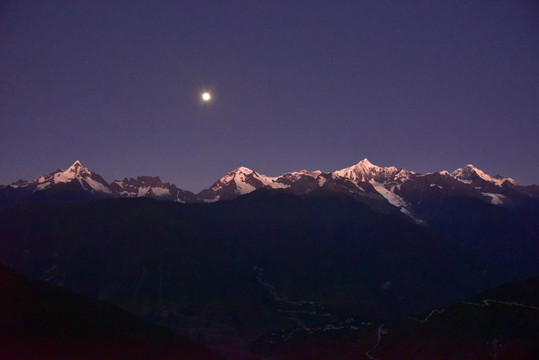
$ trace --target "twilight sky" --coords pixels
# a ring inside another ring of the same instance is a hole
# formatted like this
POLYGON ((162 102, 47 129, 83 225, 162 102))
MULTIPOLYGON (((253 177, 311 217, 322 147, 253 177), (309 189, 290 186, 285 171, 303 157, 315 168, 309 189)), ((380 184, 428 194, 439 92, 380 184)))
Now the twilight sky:
POLYGON ((77 159, 109 181, 150 174, 190 191, 199 191, 241 164, 269 176, 302 169, 331 171, 350 166, 366 157, 374 164, 424 172, 455 169, 471 163, 489 173, 510 176, 523 185, 539 182, 539 6, 530 0, 320 1, 40 0, 9 0, 0 2, 0 184, 8 184, 21 178, 29 180, 59 168, 67 168, 77 159), (212 102, 203 105, 200 95, 210 90, 212 102))

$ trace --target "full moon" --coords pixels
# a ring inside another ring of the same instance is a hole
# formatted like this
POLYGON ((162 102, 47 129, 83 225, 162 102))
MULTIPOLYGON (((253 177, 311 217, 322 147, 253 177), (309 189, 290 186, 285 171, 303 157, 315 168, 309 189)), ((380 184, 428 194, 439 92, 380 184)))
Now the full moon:
POLYGON ((211 98, 211 97, 210 93, 206 92, 204 92, 201 96, 203 101, 208 102, 211 98))

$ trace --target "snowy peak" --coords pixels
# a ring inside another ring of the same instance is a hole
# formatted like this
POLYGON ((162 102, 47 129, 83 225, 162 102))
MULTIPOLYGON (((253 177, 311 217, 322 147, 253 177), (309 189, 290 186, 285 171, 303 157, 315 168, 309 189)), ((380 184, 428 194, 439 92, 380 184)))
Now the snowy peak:
POLYGON ((109 185, 102 177, 86 168, 77 160, 66 170, 60 169, 31 181, 20 180, 5 187, 0 187, 0 200, 22 198, 44 190, 51 190, 55 193, 84 193, 86 198, 121 197, 148 197, 156 199, 187 203, 229 200, 261 188, 282 189, 294 194, 304 195, 314 191, 339 193, 348 195, 371 206, 387 210, 387 206, 392 207, 391 211, 397 209, 416 220, 427 219, 428 212, 422 213, 429 197, 436 200, 451 196, 464 196, 477 198, 496 205, 512 206, 523 199, 537 198, 539 193, 535 188, 518 186, 513 179, 490 175, 470 164, 452 172, 442 171, 430 174, 422 174, 395 167, 381 167, 373 164, 366 158, 352 166, 332 172, 312 171, 304 170, 286 173, 276 177, 266 176, 244 166, 239 167, 219 179, 210 187, 197 194, 177 188, 174 184, 163 183, 159 177, 143 176, 115 181, 109 185))
POLYGON ((287 186, 279 182, 280 177, 271 177, 257 173, 257 172, 245 167, 240 167, 223 178, 222 178, 215 184, 226 184, 233 182, 241 195, 262 187, 273 188, 283 188, 287 186))
POLYGON ((247 182, 247 179, 255 177, 256 173, 250 169, 242 166, 229 173, 222 178, 218 180, 214 187, 222 187, 232 183, 236 185, 240 185, 247 182))
POLYGON ((254 171, 246 167, 240 166, 240 167, 224 176, 224 177, 218 180, 218 183, 226 184, 232 181, 236 183, 238 182, 236 181, 242 181, 246 178, 250 176, 252 177, 258 175, 254 171))
MULTIPOLYGON (((60 183, 66 183, 71 181, 77 178, 81 178, 84 179, 92 176, 92 172, 88 169, 82 166, 82 164, 77 160, 74 164, 70 166, 67 170, 63 171, 60 169, 55 172, 53 177, 53 181, 55 184, 60 183)), ((49 180, 44 180, 47 181, 49 180)))
POLYGON ((279 178, 269 177, 258 173, 246 167, 241 166, 220 179, 216 182, 208 189, 202 191, 198 196, 202 201, 210 202, 235 198, 240 195, 246 194, 260 188, 271 188, 275 189, 289 187, 279 181, 279 178))
POLYGON ((347 178, 356 182, 376 182, 381 184, 385 184, 389 182, 408 177, 410 173, 403 169, 400 170, 393 166, 389 167, 380 167, 373 164, 366 158, 356 164, 356 165, 333 172, 333 175, 347 178))
POLYGON ((93 193, 112 194, 108 184, 100 175, 93 173, 82 165, 78 160, 66 170, 59 169, 49 174, 41 176, 38 178, 30 182, 18 182, 10 185, 10 187, 14 189, 18 188, 33 192, 57 187, 63 184, 73 184, 81 190, 88 191, 93 193))
POLYGON ((477 168, 472 164, 468 164, 462 168, 457 169, 451 173, 456 178, 462 180, 470 180, 477 177, 483 177, 481 176, 482 174, 484 178, 485 173, 481 170, 477 168))
POLYGON ((451 175, 456 179, 462 182, 469 184, 480 182, 481 180, 492 183, 498 186, 502 186, 503 183, 507 181, 509 184, 518 185, 513 179, 509 178, 505 178, 498 175, 492 176, 475 167, 473 164, 469 164, 464 167, 453 171, 451 175))
POLYGON ((249 174, 255 172, 247 167, 241 166, 232 172, 237 173, 242 173, 249 174))
POLYGON ((352 167, 359 170, 368 171, 380 171, 381 169, 385 169, 398 170, 394 167, 390 167, 386 168, 380 167, 376 165, 371 163, 367 158, 365 158, 355 165, 352 167))
MULTIPOLYGON (((382 187, 382 183, 388 182, 408 176, 410 173, 403 170, 399 171, 396 167, 382 168, 372 164, 365 158, 359 163, 349 168, 332 173, 326 173, 319 171, 309 171, 305 170, 286 173, 277 177, 271 177, 263 175, 245 167, 240 167, 218 180, 208 189, 204 190, 197 195, 200 200, 206 202, 212 202, 220 200, 228 200, 261 188, 284 189, 294 194, 303 195, 320 188, 334 192, 346 194, 369 203, 378 202, 387 202, 386 190, 381 194, 379 189, 365 183, 375 183, 382 187)), ((388 202, 388 206, 393 203, 388 202)))
POLYGON ((64 171, 58 171, 50 175, 53 175, 52 180, 54 184, 65 183, 69 183, 76 180, 84 190, 101 193, 112 194, 108 184, 100 175, 93 173, 87 168, 84 167, 78 159, 74 164, 64 171))
POLYGON ((76 160, 74 164, 68 168, 67 172, 69 172, 75 174, 75 176, 79 174, 81 169, 87 170, 88 172, 88 169, 84 168, 80 162, 79 160, 76 160))

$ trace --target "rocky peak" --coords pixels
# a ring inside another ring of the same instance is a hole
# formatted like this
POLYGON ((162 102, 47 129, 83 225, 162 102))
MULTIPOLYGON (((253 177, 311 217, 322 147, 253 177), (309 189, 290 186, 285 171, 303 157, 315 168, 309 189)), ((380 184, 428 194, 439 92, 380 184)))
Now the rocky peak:
POLYGON ((499 175, 492 176, 477 168, 473 164, 469 164, 464 167, 456 170, 452 172, 452 176, 458 180, 468 183, 475 182, 480 181, 478 182, 484 181, 492 183, 500 187, 506 181, 516 186, 516 182, 510 178, 505 178, 499 175))
POLYGON ((467 180, 473 177, 479 176, 478 175, 477 171, 478 169, 472 164, 468 164, 462 168, 456 169, 458 170, 453 171, 452 175, 457 178, 460 179, 467 180))
POLYGON ((334 176, 341 176, 357 182, 374 182, 385 183, 393 180, 394 176, 400 171, 395 167, 380 167, 371 163, 367 158, 365 158, 357 164, 347 168, 333 172, 334 176))

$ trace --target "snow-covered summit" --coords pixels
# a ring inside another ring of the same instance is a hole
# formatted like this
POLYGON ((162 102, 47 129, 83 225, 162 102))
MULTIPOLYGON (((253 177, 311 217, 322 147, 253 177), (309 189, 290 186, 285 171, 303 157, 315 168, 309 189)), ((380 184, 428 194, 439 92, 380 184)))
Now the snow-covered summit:
POLYGON ((101 176, 91 171, 87 168, 83 166, 79 160, 77 160, 66 170, 59 169, 49 174, 40 176, 40 177, 30 182, 19 182, 9 185, 13 188, 26 188, 33 191, 38 191, 54 187, 55 185, 64 184, 75 182, 79 184, 82 189, 87 191, 108 194, 112 194, 108 184, 101 176))
POLYGON ((279 177, 272 177, 257 173, 257 172, 242 166, 227 175, 219 180, 222 183, 228 183, 233 181, 242 194, 249 192, 257 188, 266 187, 275 189, 288 187, 287 186, 279 182, 279 177), (255 187, 251 190, 249 186, 255 187))
POLYGON ((387 167, 381 167, 373 164, 366 158, 355 165, 333 172, 334 177, 340 176, 358 182, 376 182, 382 184, 408 177, 412 173, 400 168, 400 170, 393 166, 387 167))
POLYGON ((241 166, 236 169, 232 171, 217 181, 217 184, 223 185, 228 183, 233 182, 237 184, 242 182, 248 177, 256 177, 258 174, 254 171, 246 167, 242 166, 241 166))
POLYGON ((52 181, 56 184, 57 183, 64 183, 72 181, 78 177, 83 178, 91 177, 92 173, 90 170, 84 167, 79 160, 76 160, 74 164, 70 166, 67 170, 63 171, 60 169, 56 171, 53 175, 52 181))
POLYGON ((200 198, 207 202, 233 198, 241 195, 246 194, 263 187, 276 189, 281 188, 286 188, 287 186, 279 182, 277 177, 270 177, 256 172, 244 166, 240 166, 223 177, 216 182, 208 189, 202 191, 199 195, 200 198))
POLYGON ((470 184, 477 179, 480 179, 494 184, 500 187, 506 181, 514 185, 517 185, 516 181, 510 178, 506 178, 499 176, 492 176, 484 172, 476 167, 472 164, 469 164, 464 167, 453 171, 451 175, 458 180, 462 182, 470 184))

